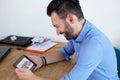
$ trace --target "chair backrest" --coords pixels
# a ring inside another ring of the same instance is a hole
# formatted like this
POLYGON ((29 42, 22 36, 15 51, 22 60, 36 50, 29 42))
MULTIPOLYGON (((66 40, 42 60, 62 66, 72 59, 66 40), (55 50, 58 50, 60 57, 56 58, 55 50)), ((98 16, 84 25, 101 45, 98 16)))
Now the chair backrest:
POLYGON ((117 63, 118 75, 120 79, 120 49, 115 47, 114 47, 117 59, 117 63))

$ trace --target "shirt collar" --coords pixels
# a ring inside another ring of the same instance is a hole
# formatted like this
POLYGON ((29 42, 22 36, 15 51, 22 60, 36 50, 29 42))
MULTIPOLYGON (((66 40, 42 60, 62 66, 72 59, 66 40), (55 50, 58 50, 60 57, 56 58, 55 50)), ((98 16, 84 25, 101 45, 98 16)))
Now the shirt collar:
POLYGON ((75 40, 77 42, 82 42, 89 31, 90 30, 91 30, 90 24, 91 23, 86 20, 84 25, 81 31, 78 36, 75 40))

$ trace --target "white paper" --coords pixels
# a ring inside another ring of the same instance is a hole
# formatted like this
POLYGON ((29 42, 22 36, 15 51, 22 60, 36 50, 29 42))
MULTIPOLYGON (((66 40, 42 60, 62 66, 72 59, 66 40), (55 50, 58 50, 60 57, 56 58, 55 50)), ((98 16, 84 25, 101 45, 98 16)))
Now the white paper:
POLYGON ((40 44, 34 44, 26 48, 26 49, 31 50, 41 51, 45 51, 50 48, 57 44, 56 42, 48 41, 40 44))

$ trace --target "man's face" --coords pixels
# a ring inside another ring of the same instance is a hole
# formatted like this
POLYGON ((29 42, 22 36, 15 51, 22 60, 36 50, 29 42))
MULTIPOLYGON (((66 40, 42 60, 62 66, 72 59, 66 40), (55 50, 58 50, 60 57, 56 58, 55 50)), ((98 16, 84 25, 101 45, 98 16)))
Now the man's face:
POLYGON ((59 17, 55 12, 51 14, 51 19, 52 23, 56 29, 56 32, 59 36, 59 34, 63 34, 66 39, 69 40, 73 38, 74 37, 73 33, 73 29, 71 25, 70 27, 70 24, 64 20, 60 18, 59 17))

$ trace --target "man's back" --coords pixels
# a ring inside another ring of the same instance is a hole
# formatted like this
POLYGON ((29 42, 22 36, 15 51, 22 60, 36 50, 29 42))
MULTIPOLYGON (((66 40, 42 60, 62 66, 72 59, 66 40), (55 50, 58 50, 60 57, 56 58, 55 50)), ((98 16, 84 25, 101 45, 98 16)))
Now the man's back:
MULTIPOLYGON (((95 33, 95 32, 97 33, 93 35, 96 37, 92 37, 97 40, 101 46, 102 50, 102 53, 100 53, 97 55, 102 54, 102 58, 100 62, 96 68, 93 72, 88 79, 89 80, 94 80, 92 79, 97 80, 117 80, 118 79, 117 70, 117 64, 116 57, 114 49, 112 45, 105 35, 100 32, 100 31, 95 28, 94 27, 93 32, 90 33, 95 33)), ((94 60, 97 60, 98 56, 97 58, 94 60)))
POLYGON ((76 56, 76 64, 69 74, 65 76, 62 80, 77 80, 75 79, 84 80, 118 80, 117 70, 117 66, 116 57, 113 46, 112 45, 104 34, 95 27, 90 22, 86 21, 82 30, 76 40, 72 40, 64 47, 61 50, 66 59, 68 59, 68 56, 72 55, 72 54, 75 50, 76 56))

